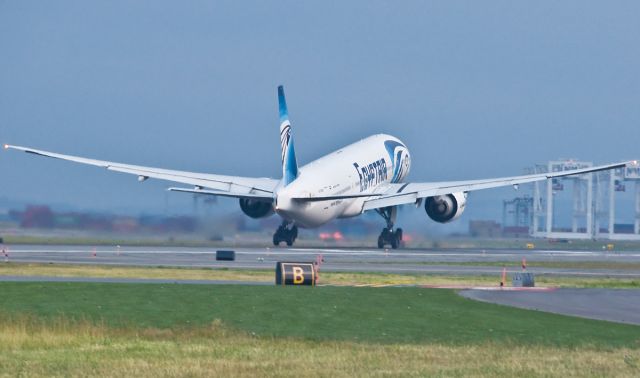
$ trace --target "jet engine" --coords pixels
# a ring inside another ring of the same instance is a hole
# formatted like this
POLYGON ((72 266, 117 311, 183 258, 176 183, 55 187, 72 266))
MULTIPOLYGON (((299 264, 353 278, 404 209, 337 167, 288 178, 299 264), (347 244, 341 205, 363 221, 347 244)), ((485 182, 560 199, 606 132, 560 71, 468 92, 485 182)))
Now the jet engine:
POLYGON ((460 192, 455 193, 425 198, 425 210, 428 216, 434 221, 441 223, 447 223, 460 217, 466 205, 467 192, 460 192))
POLYGON ((243 213, 250 217, 255 219, 269 216, 273 214, 274 210, 271 202, 262 201, 253 199, 245 198, 240 198, 239 201, 241 209, 243 213))

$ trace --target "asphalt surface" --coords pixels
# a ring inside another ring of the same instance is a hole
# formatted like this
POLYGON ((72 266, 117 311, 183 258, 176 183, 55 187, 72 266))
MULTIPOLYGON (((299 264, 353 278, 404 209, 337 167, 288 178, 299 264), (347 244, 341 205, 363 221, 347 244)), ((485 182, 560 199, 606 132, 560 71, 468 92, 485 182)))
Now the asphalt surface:
MULTIPOLYGON (((209 248, 126 247, 56 246, 36 246, 22 245, 9 247, 7 261, 22 262, 146 266, 231 268, 242 269, 273 269, 276 261, 313 262, 320 256, 324 259, 322 270, 337 272, 363 272, 466 275, 485 275, 500 276, 503 266, 483 266, 479 264, 495 262, 507 262, 507 272, 520 271, 520 263, 524 257, 529 263, 542 261, 561 262, 601 262, 640 263, 640 252, 579 251, 497 250, 466 249, 462 250, 414 250, 344 249, 328 248, 320 249, 286 248, 232 248, 236 253, 236 261, 215 261, 216 250, 209 248)), ((640 269, 581 269, 528 267, 529 271, 538 275, 631 278, 640 278, 640 269)))
POLYGON ((459 295, 476 300, 528 309, 602 320, 640 325, 640 290, 630 289, 607 289, 591 288, 585 289, 568 288, 542 292, 483 290, 462 290, 459 295))

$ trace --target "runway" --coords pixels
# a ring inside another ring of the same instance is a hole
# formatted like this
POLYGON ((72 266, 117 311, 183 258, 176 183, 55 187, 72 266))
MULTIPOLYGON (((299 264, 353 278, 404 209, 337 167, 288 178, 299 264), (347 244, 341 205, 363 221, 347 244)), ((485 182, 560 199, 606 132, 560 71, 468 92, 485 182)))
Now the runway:
POLYGON ((640 325, 640 290, 630 289, 564 288, 546 292, 523 291, 519 292, 513 291, 463 290, 459 294, 470 299, 528 309, 537 310, 587 318, 640 325))
POLYGON ((528 270, 538 275, 586 277, 640 278, 640 269, 619 268, 621 264, 640 264, 640 252, 580 251, 569 251, 514 250, 504 249, 492 250, 472 249, 450 250, 431 250, 408 249, 394 250, 335 248, 224 248, 236 251, 236 261, 215 261, 216 249, 206 248, 134 247, 47 246, 29 245, 11 246, 8 251, 8 261, 16 262, 145 266, 226 268, 245 269, 272 269, 277 261, 313 262, 320 256, 324 261, 321 270, 333 272, 366 272, 410 274, 485 275, 498 276, 502 271, 504 265, 509 272, 520 271, 520 263, 524 257, 529 264, 540 262, 566 263, 577 262, 618 264, 616 268, 596 269, 564 267, 541 267, 529 266, 528 270))

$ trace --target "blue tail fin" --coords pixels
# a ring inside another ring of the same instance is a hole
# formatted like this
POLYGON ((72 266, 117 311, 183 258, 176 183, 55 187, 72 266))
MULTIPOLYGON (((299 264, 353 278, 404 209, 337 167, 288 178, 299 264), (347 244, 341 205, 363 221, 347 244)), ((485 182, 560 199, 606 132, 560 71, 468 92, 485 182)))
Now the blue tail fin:
POLYGON ((298 169, 291 129, 283 86, 279 86, 278 89, 279 113, 280 121, 280 136, 282 152, 283 181, 285 186, 294 181, 298 175, 298 169))

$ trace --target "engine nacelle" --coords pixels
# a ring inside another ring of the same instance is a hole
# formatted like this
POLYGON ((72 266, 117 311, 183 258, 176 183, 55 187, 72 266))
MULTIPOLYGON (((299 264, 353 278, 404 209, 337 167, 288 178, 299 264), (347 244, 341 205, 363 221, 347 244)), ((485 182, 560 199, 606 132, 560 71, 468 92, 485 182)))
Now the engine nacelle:
POLYGON ((445 223, 450 222, 460 217, 462 214, 466 205, 467 192, 460 192, 455 193, 425 198, 425 210, 428 216, 433 220, 440 223, 445 223))
POLYGON ((240 198, 239 202, 241 209, 243 213, 250 217, 255 219, 269 216, 273 214, 274 210, 271 202, 268 202, 245 198, 240 198))

